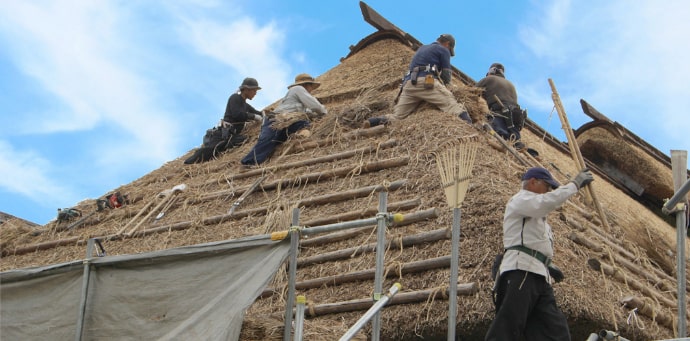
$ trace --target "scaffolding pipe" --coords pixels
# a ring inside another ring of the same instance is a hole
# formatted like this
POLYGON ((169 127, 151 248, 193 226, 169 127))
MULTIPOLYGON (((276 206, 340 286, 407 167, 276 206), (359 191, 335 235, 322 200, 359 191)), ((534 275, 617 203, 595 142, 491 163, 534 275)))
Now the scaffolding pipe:
POLYGON ((662 208, 663 212, 668 215, 672 214, 676 212, 676 207, 680 202, 682 200, 686 200, 686 196, 689 191, 690 193, 690 179, 688 179, 675 193, 672 198, 667 201, 662 208))
POLYGON ((295 325, 294 340, 297 341, 302 341, 303 337, 304 321, 305 309, 306 297, 302 295, 298 295, 296 299, 295 325))
POLYGON ((290 341, 292 327, 293 307, 295 299, 296 268, 297 266, 297 256, 299 244, 300 232, 300 228, 298 227, 299 219, 299 208, 294 208, 292 216, 292 226, 290 229, 290 243, 289 264, 288 287, 288 295, 286 303, 284 334, 283 341, 290 341))
POLYGON ((82 286, 80 302, 78 316, 75 340, 77 341, 81 341, 82 337, 85 313, 88 295, 89 280, 90 280, 91 261, 95 243, 95 238, 90 238, 87 243, 87 247, 86 258, 83 263, 84 270, 83 271, 82 286))
MULTIPOLYGON (((378 216, 373 218, 369 218, 357 220, 352 221, 342 222, 314 227, 310 227, 303 229, 302 234, 306 236, 328 232, 337 231, 347 229, 375 225, 378 223, 378 216)), ((386 214, 386 220, 393 220, 398 221, 396 216, 403 216, 399 214, 394 215, 390 215, 386 214)))
MULTIPOLYGON (((376 217, 377 223, 377 228, 376 261, 374 291, 373 300, 378 302, 381 298, 383 287, 384 261, 386 242, 387 212, 387 192, 379 192, 379 212, 376 217)), ((377 311, 374 315, 372 322, 372 330, 371 341, 377 341, 380 339, 381 322, 380 315, 377 311)))
POLYGON ((397 294, 401 287, 401 283, 396 283, 389 289, 389 293, 385 295, 372 306, 339 340, 342 341, 347 341, 352 339, 355 335, 374 315, 378 314, 381 309, 386 305, 391 298, 397 294))
POLYGON ((449 295, 448 335, 447 340, 455 340, 455 336, 457 316, 457 299, 458 277, 459 256, 460 236, 460 218, 461 212, 459 207, 453 207, 453 222, 451 236, 451 259, 450 272, 449 295))
POLYGON ((676 214, 677 249, 676 255, 677 275, 677 288, 678 312, 677 333, 679 337, 687 337, 687 325, 686 318, 687 314, 686 293, 686 257, 685 244, 687 233, 687 199, 686 195, 690 189, 690 180, 687 179, 687 151, 677 150, 671 150, 671 156, 674 188, 676 189, 674 196, 663 206, 662 211, 676 214))

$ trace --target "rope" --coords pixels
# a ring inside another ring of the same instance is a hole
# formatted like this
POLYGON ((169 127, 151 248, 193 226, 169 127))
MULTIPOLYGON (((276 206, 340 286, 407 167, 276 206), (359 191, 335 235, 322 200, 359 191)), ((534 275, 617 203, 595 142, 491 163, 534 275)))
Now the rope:
POLYGON ((645 328, 643 321, 638 318, 637 312, 638 308, 635 308, 630 311, 626 321, 627 324, 632 326, 641 330, 644 330, 645 328))
MULTIPOLYGON (((603 281, 604 279, 604 286, 607 292, 609 289, 609 284, 607 280, 606 276, 604 272, 603 266, 599 268, 602 275, 603 281)), ((612 306, 611 308, 611 312, 613 319, 612 319, 614 326, 614 330, 618 331, 618 330, 615 313, 615 312, 612 306)))

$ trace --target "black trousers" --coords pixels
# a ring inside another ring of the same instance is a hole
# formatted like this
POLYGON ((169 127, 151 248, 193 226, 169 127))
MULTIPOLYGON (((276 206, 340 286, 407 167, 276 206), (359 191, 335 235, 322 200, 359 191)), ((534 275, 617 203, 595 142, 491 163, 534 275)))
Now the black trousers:
POLYGON ((566 318, 557 306, 552 287, 548 284, 543 276, 520 270, 513 270, 505 273, 500 276, 497 289, 496 306, 496 315, 485 337, 485 341, 500 341, 521 340, 538 341, 542 340, 565 341, 571 340, 569 329, 566 318))

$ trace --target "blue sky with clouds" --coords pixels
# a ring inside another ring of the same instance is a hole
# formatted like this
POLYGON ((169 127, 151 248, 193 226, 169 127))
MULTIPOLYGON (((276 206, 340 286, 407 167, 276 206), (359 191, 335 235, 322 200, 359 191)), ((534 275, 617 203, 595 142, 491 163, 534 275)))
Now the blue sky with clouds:
MULTIPOLYGON (((376 30, 362 19, 358 1, 316 1, 152 0, 148 1, 70 0, 4 0, 0 2, 0 196, 0 210, 43 225, 56 216, 56 208, 70 207, 85 199, 99 197, 142 176, 199 145, 203 133, 222 117, 227 99, 246 76, 256 77, 263 88, 251 103, 259 109, 282 97, 296 74, 304 72, 317 76, 338 65, 340 59, 349 53, 349 47, 376 30)), ((386 18, 424 43, 432 42, 440 33, 451 33, 458 39, 453 65, 478 81, 492 62, 501 61, 506 67, 506 76, 516 84, 522 107, 528 108, 530 117, 553 134, 565 140, 553 105, 548 79, 554 79, 573 129, 589 121, 578 102, 582 98, 665 153, 690 149, 690 120, 685 103, 690 96, 687 34, 690 30, 690 1, 590 1, 438 1, 426 10, 424 1, 365 1, 386 18)))

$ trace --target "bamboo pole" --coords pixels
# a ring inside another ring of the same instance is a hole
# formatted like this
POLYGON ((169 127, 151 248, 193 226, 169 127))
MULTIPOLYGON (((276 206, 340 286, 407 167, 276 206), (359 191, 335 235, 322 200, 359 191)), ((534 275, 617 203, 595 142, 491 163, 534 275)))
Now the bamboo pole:
MULTIPOLYGON (((296 290, 305 290, 338 285, 360 281, 364 281, 373 279, 375 274, 375 268, 363 270, 342 274, 311 279, 297 282, 295 286, 296 290)), ((385 278, 400 277, 405 274, 419 273, 441 268, 448 268, 450 265, 450 256, 439 257, 406 263, 399 266, 389 266, 385 272, 385 278)), ((281 291, 277 288, 268 288, 262 292, 259 298, 267 298, 281 291)))
POLYGON ((320 147, 333 144, 335 141, 350 140, 359 138, 364 137, 371 137, 379 135, 387 131, 387 126, 381 125, 367 129, 360 129, 346 133, 341 136, 335 136, 328 138, 316 141, 309 141, 299 144, 294 149, 295 154, 303 151, 320 147))
MULTIPOLYGON (((323 156, 315 158, 288 163, 282 163, 278 165, 255 169, 240 173, 233 174, 226 178, 229 180, 237 180, 280 170, 285 169, 292 169, 298 167, 302 167, 322 163, 330 162, 348 158, 362 154, 390 148, 397 146, 397 140, 391 139, 374 146, 370 146, 353 150, 323 156)), ((206 181, 204 185, 210 185, 218 182, 218 180, 206 181)))
MULTIPOLYGON (((548 79, 550 85, 552 90, 552 98, 562 123, 562 128, 565 132, 568 139, 568 143, 574 160, 579 170, 585 169, 587 167, 578 145, 575 137, 566 115, 565 110, 559 96, 554 83, 552 79, 548 79)), ((602 222, 607 231, 611 230, 606 216, 602 208, 591 183, 585 186, 585 192, 594 204, 602 222)))
MULTIPOLYGON (((299 267, 315 264, 346 259, 365 253, 372 252, 376 249, 376 243, 370 243, 370 244, 353 247, 319 254, 314 256, 301 258, 298 262, 299 267)), ((387 248, 394 250, 400 249, 404 247, 437 241, 449 238, 449 233, 447 229, 440 229, 421 233, 391 240, 386 243, 387 248)))
MULTIPOLYGON (((378 211, 374 208, 365 208, 367 209, 346 212, 338 215, 324 216, 301 223, 305 226, 315 226, 328 224, 343 221, 361 219, 375 215, 378 211)), ((417 207, 421 204, 421 199, 419 198, 412 199, 388 204, 387 209, 389 212, 393 211, 408 210, 417 207)))
POLYGON ((620 300, 619 302, 630 309, 634 309, 636 308, 639 313, 643 315, 672 330, 676 329, 675 328, 672 317, 667 314, 663 312, 659 311, 650 305, 646 304, 644 300, 634 296, 629 296, 620 300))
POLYGON ((656 291, 652 290, 646 285, 634 279, 627 276, 621 271, 607 264, 603 263, 597 259, 591 258, 587 261, 589 267, 596 271, 602 271, 607 275, 641 292, 647 296, 653 298, 659 302, 670 308, 677 308, 677 304, 673 301, 659 294, 656 291))
MULTIPOLYGON (((372 162, 361 165, 347 166, 320 172, 310 173, 291 179, 280 179, 262 186, 263 190, 271 190, 280 187, 287 187, 302 184, 313 183, 343 176, 355 174, 359 175, 402 166, 407 165, 409 161, 409 157, 401 157, 372 162)), ((197 203, 236 194, 234 190, 222 190, 210 193, 195 200, 191 200, 191 203, 197 203)))
MULTIPOLYGON (((307 310, 310 317, 314 317, 347 312, 366 310, 370 308, 374 303, 370 298, 346 301, 310 306, 307 310)), ((436 288, 431 289, 400 293, 395 296, 387 305, 393 305, 410 304, 448 298, 449 292, 447 288, 436 288)), ((476 283, 473 282, 469 283, 460 283, 456 294, 469 296, 478 293, 478 287, 476 283)))
MULTIPOLYGON (((335 232, 312 238, 302 240, 300 247, 309 247, 321 245, 350 238, 359 234, 363 231, 371 231, 371 227, 367 226, 364 227, 354 228, 343 231, 335 232)), ((431 219, 438 218, 438 210, 434 208, 433 208, 404 215, 404 220, 400 222, 393 222, 392 227, 404 226, 431 219)), ((316 225, 308 225, 312 227, 316 225)))
POLYGON ((572 240, 578 244, 582 245, 598 253, 603 258, 613 257, 613 261, 623 266, 632 272, 644 277, 646 281, 663 291, 673 294, 673 286, 667 283, 675 283, 675 280, 671 277, 656 269, 652 268, 642 268, 631 261, 625 256, 618 254, 611 254, 604 252, 605 248, 601 245, 582 236, 573 232, 568 238, 572 240))
MULTIPOLYGON (((301 207, 306 207, 330 203, 334 203, 370 195, 373 192, 377 192, 383 190, 391 191, 400 189, 408 181, 404 180, 399 180, 386 185, 380 185, 368 186, 348 191, 325 195, 302 200, 297 202, 296 206, 301 207)), ((0 253, 2 257, 12 255, 20 255, 67 245, 85 245, 86 240, 81 240, 79 236, 69 238, 17 247, 13 249, 2 249, 0 253)), ((204 218, 201 222, 201 225, 207 225, 220 223, 227 220, 238 219, 251 215, 266 213, 267 208, 257 208, 237 212, 231 215, 226 214, 204 218)), ((131 237, 139 237, 157 233, 164 233, 170 231, 177 231, 186 229, 193 226, 193 221, 184 221, 143 230, 137 232, 131 237)), ((438 216, 436 215, 423 211, 420 213, 413 213, 406 216, 406 221, 395 223, 400 226, 419 221, 418 219, 435 218, 438 216)), ((122 240, 121 234, 117 233, 110 235, 91 235, 87 238, 97 238, 110 241, 122 240)))

